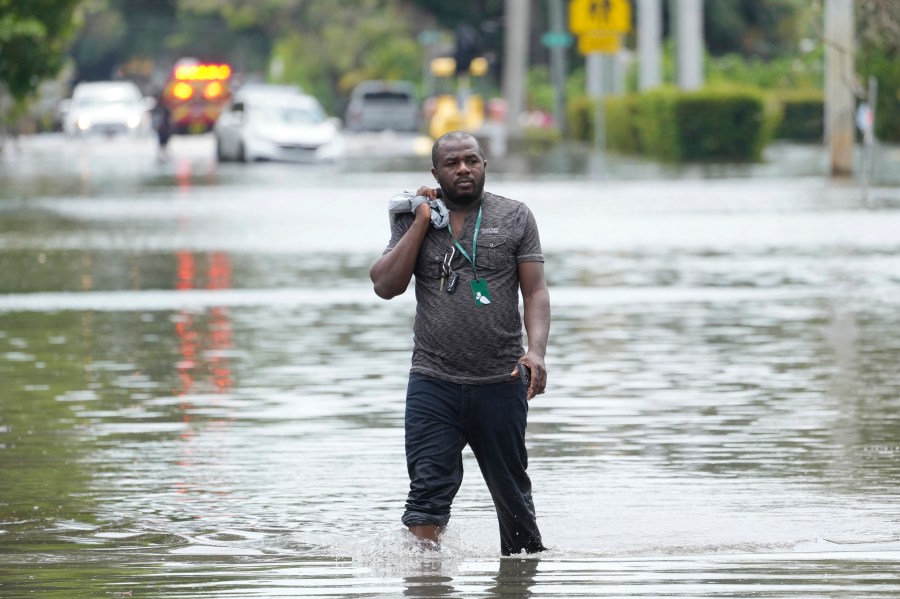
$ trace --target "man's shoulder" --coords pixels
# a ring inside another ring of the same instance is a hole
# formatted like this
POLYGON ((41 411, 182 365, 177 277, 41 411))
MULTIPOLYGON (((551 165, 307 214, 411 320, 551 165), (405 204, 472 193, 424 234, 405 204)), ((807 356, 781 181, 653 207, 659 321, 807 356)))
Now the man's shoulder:
POLYGON ((502 205, 518 205, 522 204, 522 202, 497 194, 485 190, 484 194, 485 200, 490 203, 496 203, 502 205))
POLYGON ((523 202, 489 192, 485 191, 484 200, 484 204, 486 208, 498 213, 507 214, 511 214, 516 212, 525 206, 523 202))

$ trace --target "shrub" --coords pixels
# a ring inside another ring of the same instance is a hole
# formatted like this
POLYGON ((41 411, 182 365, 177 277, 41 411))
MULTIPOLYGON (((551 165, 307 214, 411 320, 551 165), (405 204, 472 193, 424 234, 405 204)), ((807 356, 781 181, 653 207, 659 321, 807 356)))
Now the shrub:
POLYGON ((523 131, 524 150, 526 154, 539 156, 545 154, 562 141, 562 134, 555 128, 526 127, 523 131))
MULTIPOLYGON (((666 161, 751 161, 760 159, 763 147, 778 118, 778 106, 767 105, 761 92, 752 89, 711 87, 693 92, 686 92, 671 88, 659 88, 640 94, 606 98, 605 115, 607 147, 621 152, 646 154, 666 161)), ((587 141, 593 139, 594 104, 590 99, 582 97, 570 103, 568 112, 569 124, 574 137, 587 141)))
MULTIPOLYGON (((609 149, 625 153, 635 153, 639 152, 638 131, 636 127, 639 96, 635 93, 627 96, 617 96, 607 97, 604 104, 605 120, 606 145, 609 149)), ((594 138, 594 131, 595 113, 597 105, 595 101, 585 96, 581 96, 570 102, 567 107, 567 123, 569 136, 580 141, 593 142, 594 138)))
POLYGON ((705 61, 705 80, 712 86, 723 84, 748 86, 767 90, 821 88, 824 83, 824 43, 811 51, 798 55, 782 56, 771 60, 751 59, 735 54, 728 54, 716 57, 709 55, 705 61))
POLYGON ((686 161, 754 161, 760 159, 765 140, 764 113, 764 99, 760 92, 747 89, 709 88, 702 90, 678 95, 674 106, 677 158, 686 161))
POLYGON ((664 160, 677 161, 682 158, 678 144, 676 116, 675 109, 677 98, 684 93, 672 88, 659 88, 645 93, 639 96, 635 127, 638 133, 638 147, 641 152, 664 160))
POLYGON ((821 143, 824 137, 824 93, 820 90, 792 90, 790 91, 779 91, 774 94, 775 101, 782 107, 783 115, 775 133, 776 138, 800 142, 821 143))
POLYGON ((639 134, 637 129, 639 101, 637 94, 631 94, 624 96, 615 96, 607 99, 605 105, 606 143, 609 149, 624 153, 639 153, 639 134))
POLYGON ((586 141, 593 140, 594 103, 589 97, 581 95, 576 97, 568 102, 566 108, 566 122, 569 136, 577 140, 586 141))

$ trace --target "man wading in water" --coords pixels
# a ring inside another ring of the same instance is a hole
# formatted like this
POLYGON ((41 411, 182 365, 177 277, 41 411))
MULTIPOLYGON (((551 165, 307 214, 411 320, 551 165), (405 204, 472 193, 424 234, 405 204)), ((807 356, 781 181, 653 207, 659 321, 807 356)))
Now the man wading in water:
POLYGON ((529 399, 544 392, 547 380, 545 355, 550 323, 549 294, 544 276, 543 256, 535 219, 525 204, 484 191, 486 161, 478 141, 466 132, 451 132, 438 139, 432 149, 433 174, 440 188, 420 188, 415 196, 402 194, 392 199, 392 237, 382 256, 369 271, 377 296, 388 300, 405 292, 414 274, 417 305, 412 362, 406 398, 405 439, 410 488, 402 521, 416 538, 434 548, 450 517, 451 505, 463 479, 462 449, 471 446, 496 507, 503 555, 545 551, 538 528, 527 469, 525 433, 529 399), (518 300, 521 288, 528 350, 524 351, 518 300))

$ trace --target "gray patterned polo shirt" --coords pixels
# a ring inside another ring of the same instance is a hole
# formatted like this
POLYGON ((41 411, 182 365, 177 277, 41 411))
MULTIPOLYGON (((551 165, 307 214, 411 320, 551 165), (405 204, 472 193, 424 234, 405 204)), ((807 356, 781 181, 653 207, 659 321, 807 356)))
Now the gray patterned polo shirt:
MULTIPOLYGON (((477 305, 469 283, 474 279, 473 265, 457 250, 450 266, 459 278, 454 294, 440 289, 440 264, 451 251, 452 239, 448 229, 429 228, 419 252, 414 272, 417 306, 414 327, 414 344, 411 371, 458 384, 487 384, 507 380, 519 358, 524 354, 522 321, 519 310, 519 288, 518 263, 544 260, 535 218, 526 204, 484 191, 482 202, 482 219, 475 257, 479 279, 486 281, 490 296, 490 304, 477 305)), ((397 218, 392 228, 391 239, 384 253, 390 252, 411 226, 415 216, 410 212, 397 218)), ((463 230, 456 236, 471 258, 473 235, 478 209, 467 214, 463 230)))

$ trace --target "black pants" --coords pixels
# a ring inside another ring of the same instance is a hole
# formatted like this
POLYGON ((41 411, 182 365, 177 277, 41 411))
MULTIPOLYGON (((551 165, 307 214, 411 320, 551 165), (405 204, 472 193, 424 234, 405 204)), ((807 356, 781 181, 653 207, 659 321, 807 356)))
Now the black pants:
POLYGON ((537 525, 527 468, 527 454, 524 440, 528 408, 526 389, 517 377, 507 382, 484 385, 460 385, 413 373, 408 384, 405 419, 407 465, 410 479, 410 489, 402 521, 406 526, 435 524, 443 528, 449 521, 452 502, 463 480, 462 451, 466 444, 471 447, 492 497, 499 521, 502 554, 506 555, 544 550, 537 525))

